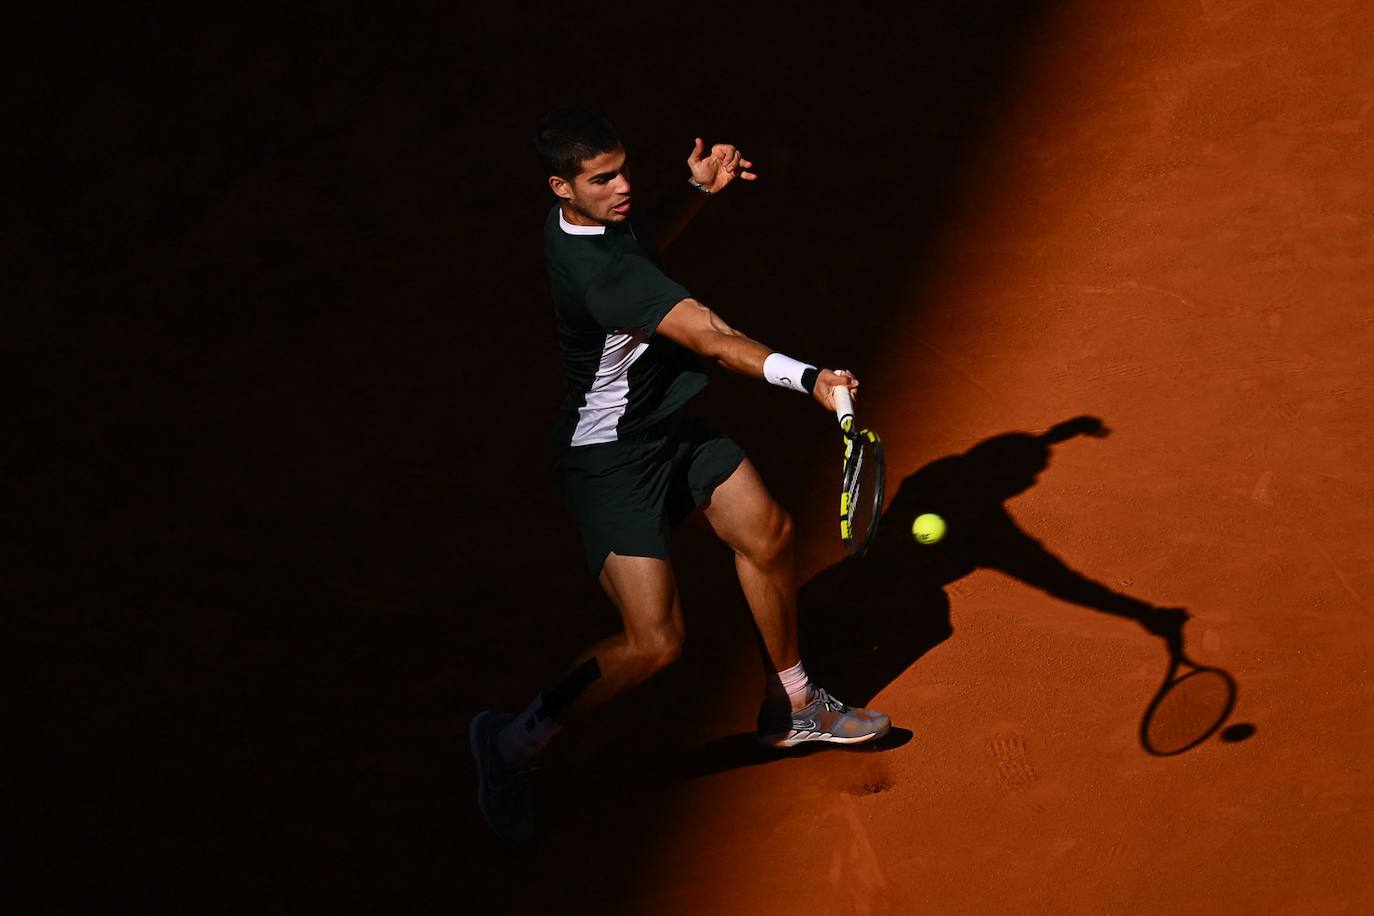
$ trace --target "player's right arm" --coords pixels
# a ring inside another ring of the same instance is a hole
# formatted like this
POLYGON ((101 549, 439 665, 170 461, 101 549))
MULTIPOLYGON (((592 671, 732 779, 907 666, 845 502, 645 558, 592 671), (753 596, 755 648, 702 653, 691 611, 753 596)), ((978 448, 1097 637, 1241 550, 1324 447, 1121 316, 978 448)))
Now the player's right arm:
MULTIPOLYGON (((689 297, 677 303, 660 321, 655 332, 733 371, 759 379, 765 378, 764 362, 774 351, 765 345, 732 328, 718 315, 697 300, 689 297)), ((820 369, 812 393, 813 397, 830 412, 835 410, 833 390, 839 387, 854 389, 858 387, 858 380, 849 373, 820 369)))
POLYGON ((1060 600, 1132 620, 1154 635, 1167 636, 1177 631, 1188 618, 1187 612, 1180 608, 1156 606, 1121 592, 1115 591, 1075 570, 1008 519, 1000 526, 1005 535, 997 539, 997 549, 989 551, 982 564, 1010 575, 1060 600))

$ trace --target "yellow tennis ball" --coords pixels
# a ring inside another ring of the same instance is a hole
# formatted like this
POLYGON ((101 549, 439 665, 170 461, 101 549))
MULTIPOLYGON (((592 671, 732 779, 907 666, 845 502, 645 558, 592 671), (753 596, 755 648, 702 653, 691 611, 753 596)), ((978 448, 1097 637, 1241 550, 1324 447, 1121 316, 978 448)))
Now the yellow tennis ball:
POLYGON ((946 524, 941 516, 931 513, 927 513, 917 516, 912 525, 912 534, 919 543, 926 545, 932 545, 939 542, 944 536, 946 532, 946 524))

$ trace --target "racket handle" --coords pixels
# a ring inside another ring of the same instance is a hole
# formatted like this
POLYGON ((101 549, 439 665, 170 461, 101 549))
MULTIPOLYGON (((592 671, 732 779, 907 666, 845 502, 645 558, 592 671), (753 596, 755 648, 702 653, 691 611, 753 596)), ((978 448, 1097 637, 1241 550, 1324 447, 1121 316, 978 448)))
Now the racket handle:
POLYGON ((852 428, 854 415, 852 398, 848 388, 838 387, 832 390, 836 409, 837 420, 842 429, 847 432, 852 428))

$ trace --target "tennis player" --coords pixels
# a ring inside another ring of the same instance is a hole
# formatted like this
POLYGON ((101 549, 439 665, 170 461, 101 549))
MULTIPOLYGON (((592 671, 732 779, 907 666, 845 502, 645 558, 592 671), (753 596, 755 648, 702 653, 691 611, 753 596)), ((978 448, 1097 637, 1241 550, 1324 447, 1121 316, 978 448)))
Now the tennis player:
POLYGON ((888 715, 846 706, 809 680, 799 656, 792 520, 770 495, 753 465, 735 443, 682 410, 707 383, 702 359, 810 396, 832 413, 836 387, 856 388, 859 382, 847 372, 818 368, 775 352, 735 330, 661 270, 656 256, 709 201, 736 180, 754 180, 753 164, 728 143, 707 147, 697 138, 687 161, 690 175, 656 221, 635 221, 626 153, 611 124, 593 111, 566 108, 543 119, 535 143, 556 202, 545 221, 544 244, 567 390, 553 440, 553 471, 557 487, 580 528, 587 566, 621 614, 623 630, 584 650, 561 677, 517 716, 488 710, 475 716, 468 731, 479 774, 479 800, 483 816, 502 839, 520 843, 534 834, 527 779, 531 763, 562 726, 671 664, 681 652, 685 627, 669 551, 669 529, 697 509, 735 554, 737 573, 759 633, 765 671, 765 694, 758 719, 758 740, 768 747, 788 747, 807 742, 855 744, 875 739, 889 730, 888 715))

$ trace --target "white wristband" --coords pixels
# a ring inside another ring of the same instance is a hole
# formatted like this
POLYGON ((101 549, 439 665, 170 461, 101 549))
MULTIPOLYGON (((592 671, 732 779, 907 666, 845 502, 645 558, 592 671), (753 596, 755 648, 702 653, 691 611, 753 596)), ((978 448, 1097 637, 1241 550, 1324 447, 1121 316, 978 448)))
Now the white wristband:
POLYGON ((796 360, 777 352, 773 352, 765 360, 763 368, 765 379, 771 384, 792 389, 802 393, 809 393, 802 380, 803 374, 807 369, 816 370, 814 366, 796 360))

